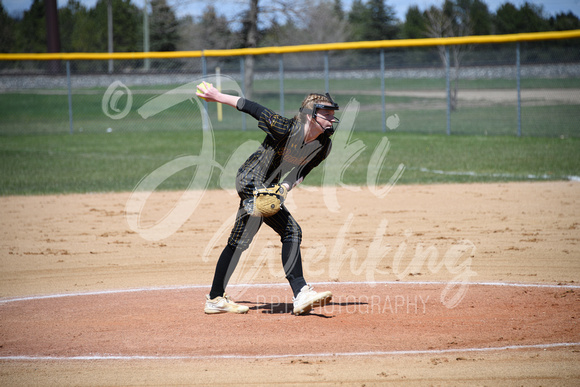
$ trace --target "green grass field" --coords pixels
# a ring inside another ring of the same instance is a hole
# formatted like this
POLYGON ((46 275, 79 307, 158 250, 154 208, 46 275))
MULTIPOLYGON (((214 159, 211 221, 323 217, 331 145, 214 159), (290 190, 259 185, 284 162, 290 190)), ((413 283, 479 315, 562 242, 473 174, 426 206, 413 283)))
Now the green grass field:
MULTIPOLYGON (((559 180, 580 175, 580 104, 535 104, 522 107, 522 137, 517 138, 517 116, 515 106, 498 102, 475 106, 464 106, 451 113, 452 136, 447 137, 445 99, 416 96, 387 96, 388 115, 396 113, 401 120, 398 128, 382 133, 382 115, 378 80, 333 80, 332 89, 337 91, 335 97, 344 109, 353 96, 360 104, 360 111, 354 122, 353 140, 366 148, 344 171, 341 184, 367 185, 367 170, 381 170, 378 183, 386 184, 401 164, 406 167, 398 183, 408 184, 508 181, 559 180), (374 150, 385 136, 390 140, 390 150, 379 166, 371 159, 374 150)), ((0 195, 84 192, 132 191, 143 177, 181 156, 199 155, 202 143, 201 113, 196 103, 186 101, 145 119, 137 112, 145 103, 178 85, 168 85, 164 87, 132 87, 133 104, 129 114, 121 119, 113 119, 103 113, 102 104, 104 89, 75 90, 73 97, 73 134, 69 134, 68 98, 64 89, 0 94, 0 195)), ((209 188, 229 187, 233 185, 233 164, 242 162, 252 149, 234 153, 246 140, 261 141, 263 137, 252 117, 246 117, 246 130, 242 131, 242 114, 229 107, 223 107, 223 121, 217 121, 217 104, 209 104, 209 114, 214 136, 215 162, 209 180, 209 188), (227 164, 235 153, 237 159, 227 164)), ((292 116, 307 90, 325 87, 322 80, 288 80, 285 84, 285 116, 292 116)), ((445 81, 422 79, 390 79, 387 90, 443 90, 445 81)), ((279 106, 278 81, 256 81, 255 100, 276 110, 279 106)), ((576 79, 549 80, 529 79, 521 82, 528 89, 548 90, 580 89, 580 81, 576 79)), ((185 189, 195 175, 196 167, 191 166, 166 179, 159 189, 185 189)), ((463 89, 513 89, 515 81, 511 80, 461 80, 463 89)), ((317 168, 305 183, 313 185, 329 183, 323 168, 317 168)), ((194 188, 204 188, 206 183, 196 179, 194 188)), ((127 102, 121 98, 120 106, 127 102)))
MULTIPOLYGON (((104 114, 102 105, 105 88, 78 89, 73 91, 72 99, 73 115, 73 133, 104 133, 109 127, 116 131, 174 131, 196 129, 195 120, 199 121, 199 110, 195 104, 187 101, 145 120, 136 112, 148 101, 181 85, 151 86, 129 86, 133 99, 130 113, 121 120, 113 119, 104 114)), ((43 134, 61 134, 70 132, 67 90, 37 90, 0 93, 0 135, 43 134)), ((564 103, 549 100, 550 94, 569 89, 580 90, 580 79, 524 79, 521 86, 525 90, 539 90, 539 100, 522 100, 522 136, 565 137, 580 137, 580 101, 564 103)), ((468 102, 451 113, 451 133, 456 134, 487 135, 517 135, 516 85, 514 79, 460 80, 459 96, 466 90, 484 90, 504 91, 510 95, 510 102, 500 101, 468 102)), ((442 97, 387 95, 385 101, 387 108, 387 116, 397 114, 402 121, 398 131, 425 134, 445 134, 447 129, 446 100, 442 97)), ((361 104, 361 112, 357 119, 357 131, 383 131, 382 105, 379 79, 344 80, 332 80, 331 89, 337 102, 344 108, 353 98, 361 104)), ((290 116, 294 114, 308 90, 320 91, 324 89, 324 79, 302 80, 289 79, 284 82, 284 115, 290 116)), ((445 93, 445 83, 444 79, 386 79, 386 90, 391 92, 420 91, 445 93)), ((255 84, 255 94, 253 99, 275 110, 280 111, 279 81, 275 80, 257 80, 255 84)), ((224 108, 222 122, 216 119, 216 104, 210 104, 209 109, 214 130, 242 130, 241 114, 230 108, 224 108)), ((119 99, 119 106, 124 108, 127 99, 119 99)), ((255 126, 248 122, 248 129, 255 126)))
MULTIPOLYGON (((12 136, 0 137, 0 195, 132 191, 143 178, 167 163, 182 156, 199 155, 202 147, 202 132, 198 130, 170 132, 118 132, 99 134, 12 136)), ((397 184, 465 183, 474 182, 560 180, 580 175, 580 138, 519 138, 508 136, 454 136, 399 133, 395 131, 388 133, 390 148, 381 165, 371 165, 371 155, 385 135, 377 132, 355 132, 349 141, 365 146, 364 150, 345 170, 341 183, 366 186, 368 168, 381 169, 378 183, 383 184, 389 181, 401 163, 406 167, 397 184)), ((247 141, 261 141, 264 135, 256 129, 245 131, 214 131, 215 162, 208 188, 233 188, 232 167, 238 168, 237 161, 230 164, 229 175, 223 176, 225 183, 220 182, 222 171, 236 150, 247 141)), ((186 189, 196 170, 194 165, 169 177, 158 189, 169 190, 186 189)), ((325 183, 324 168, 316 168, 304 183, 313 186, 325 183)), ((240 157, 248 157, 251 146, 240 157)), ((333 152, 342 152, 334 148, 333 152)))

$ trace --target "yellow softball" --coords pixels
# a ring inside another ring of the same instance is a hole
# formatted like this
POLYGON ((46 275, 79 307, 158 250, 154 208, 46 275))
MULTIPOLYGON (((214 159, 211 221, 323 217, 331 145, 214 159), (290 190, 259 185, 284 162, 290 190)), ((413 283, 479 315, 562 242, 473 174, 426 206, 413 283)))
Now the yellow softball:
MULTIPOLYGON (((208 83, 204 81, 204 82, 201 83, 197 85, 197 95, 204 94, 208 89, 208 88, 212 85, 208 83)), ((200 98, 204 99, 204 100, 206 99, 200 96, 200 98)))

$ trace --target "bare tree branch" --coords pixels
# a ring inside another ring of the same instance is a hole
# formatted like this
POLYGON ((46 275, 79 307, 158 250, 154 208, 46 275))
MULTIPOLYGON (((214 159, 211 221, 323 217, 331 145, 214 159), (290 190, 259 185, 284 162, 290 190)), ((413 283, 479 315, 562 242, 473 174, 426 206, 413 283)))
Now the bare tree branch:
MULTIPOLYGON (((435 38, 465 36, 469 34, 471 30, 469 13, 455 4, 451 3, 451 13, 446 13, 444 9, 433 6, 426 12, 427 20, 427 37, 435 38)), ((462 59, 465 53, 466 46, 458 45, 450 46, 450 51, 454 72, 454 86, 451 96, 451 109, 456 110, 458 101, 457 97, 460 65, 462 59)), ((437 46, 438 54, 445 68, 448 64, 444 46, 437 46)))

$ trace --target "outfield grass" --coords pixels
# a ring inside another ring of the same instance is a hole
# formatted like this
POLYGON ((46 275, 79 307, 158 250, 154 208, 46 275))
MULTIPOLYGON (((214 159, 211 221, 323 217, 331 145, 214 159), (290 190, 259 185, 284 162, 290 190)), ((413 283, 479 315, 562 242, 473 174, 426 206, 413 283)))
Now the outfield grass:
MULTIPOLYGON (((105 133, 109 127, 116 131, 132 132, 167 131, 185 131, 201 129, 199 108, 190 102, 183 103, 145 120, 136 111, 148 98, 153 98, 156 94, 145 94, 134 97, 135 108, 121 120, 112 119, 104 115, 101 108, 100 95, 79 95, 74 98, 73 133, 105 133)), ((41 134, 60 134, 70 132, 66 96, 58 95, 31 95, 15 98, 9 94, 0 94, 0 135, 41 134)), ((498 105, 461 108, 451 113, 451 130, 453 134, 492 135, 517 135, 517 110, 515 106, 498 105)), ((410 133, 433 134, 445 134, 447 127, 445 103, 445 99, 401 97, 386 97, 386 105, 397 104, 397 109, 389 108, 387 115, 396 114, 400 117, 401 125, 398 130, 410 133)), ((549 106, 523 106, 522 111, 522 132, 523 136, 580 137, 578 105, 553 105, 549 106)), ((362 108, 356 122, 357 129, 367 131, 382 131, 382 113, 379 96, 354 95, 362 108)), ((223 121, 217 121, 217 104, 208 104, 212 127, 217 130, 241 130, 241 114, 230 107, 223 107, 223 121)), ((303 93, 288 93, 285 98, 286 116, 292 116, 304 97, 303 93)), ((279 97, 276 93, 262 92, 257 94, 255 99, 279 112, 279 97)), ((343 109, 352 98, 339 97, 343 109)), ((255 126, 249 117, 247 128, 255 126)))
MULTIPOLYGON (((0 137, 0 195, 132 191, 141 179, 160 167, 181 156, 199 155, 202 145, 202 132, 198 130, 180 131, 86 133, 71 135, 46 135, 6 136, 0 137)), ((404 164, 405 169, 398 184, 457 183, 508 181, 563 180, 571 176, 580 176, 580 138, 517 138, 509 136, 455 136, 414 134, 392 131, 386 135, 391 144, 380 175, 380 184, 387 183, 400 164, 404 164)), ((236 150, 247 141, 262 141, 263 133, 253 129, 246 131, 215 131, 215 160, 220 167, 214 168, 208 188, 225 187, 220 181, 222 169, 236 150)), ((382 133, 356 131, 350 141, 361 141, 366 148, 345 171, 342 183, 366 186, 371 156, 377 145, 386 136, 382 133)), ((186 189, 195 171, 195 167, 189 167, 167 179, 158 189, 186 189)), ((316 168, 304 184, 317 185, 324 183, 324 168, 316 168)), ((234 180, 231 176, 225 179, 231 189, 234 180)), ((248 156, 248 150, 241 157, 248 156)))
MULTIPOLYGON (((406 167, 398 183, 411 184, 566 179, 570 176, 580 176, 580 133, 578 104, 526 105, 522 107, 522 137, 517 139, 517 114, 515 106, 499 103, 462 106, 451 114, 451 136, 447 136, 445 99, 407 96, 385 97, 389 115, 396 113, 400 120, 400 126, 383 134, 380 86, 377 79, 333 81, 332 90, 341 90, 336 96, 343 109, 353 96, 360 104, 360 111, 355 121, 354 140, 361 140, 366 150, 344 171, 342 184, 367 185, 367 173, 375 147, 387 136, 390 142, 390 149, 383 166, 371 165, 371 169, 381 169, 380 183, 387 183, 401 163, 406 167)), ((162 87, 133 87, 133 107, 123 119, 114 119, 104 114, 102 104, 104 89, 75 90, 73 97, 74 122, 73 135, 69 134, 68 98, 65 90, 46 90, 42 92, 0 94, 0 195, 84 192, 131 191, 141 179, 165 164, 183 155, 199 155, 202 143, 201 111, 194 101, 185 101, 146 119, 139 114, 139 107, 175 86, 162 87)), ((240 130, 243 114, 229 107, 223 107, 223 121, 217 121, 217 104, 209 104, 210 123, 213 129, 216 167, 211 174, 209 189, 233 185, 232 169, 222 178, 222 170, 236 150, 247 141, 261 141, 263 137, 252 117, 246 117, 246 131, 240 130)), ((307 90, 324 87, 323 80, 287 80, 285 84, 285 116, 292 116, 307 90)), ((387 90, 444 90, 444 81, 428 79, 388 79, 387 90)), ((278 81, 255 81, 255 100, 276 110, 279 106, 278 81)), ((525 88, 549 89, 580 88, 580 81, 576 79, 554 80, 530 79, 521 81, 525 88)), ((463 89, 512 89, 514 80, 461 80, 463 89)), ((159 189, 186 189, 195 171, 196 167, 189 167, 167 179, 159 189)), ((323 168, 317 168, 308 179, 307 184, 327 183, 323 168)), ((241 163, 251 150, 246 149, 232 164, 241 163)), ((123 107, 127 99, 119 99, 119 107, 123 107)), ((198 180, 194 188, 205 188, 198 180)))
MULTIPOLYGON (((105 133, 109 127, 116 131, 149 131, 170 130, 174 131, 199 129, 194 122, 199 122, 199 110, 195 103, 186 101, 146 120, 138 114, 138 109, 148 101, 180 85, 150 86, 129 86, 133 99, 130 113, 120 120, 108 117, 103 111, 103 98, 106 88, 92 88, 73 91, 72 101, 73 113, 73 133, 105 133)), ((68 133, 70 129, 67 90, 32 90, 28 93, 0 93, 0 135, 43 134, 55 134, 68 133)), ((476 80, 461 80, 459 95, 465 90, 514 90, 513 99, 509 104, 502 102, 486 102, 473 106, 468 104, 451 113, 451 132, 455 134, 490 135, 517 135, 517 116, 515 80, 511 79, 476 80)), ((398 131, 426 134, 445 134, 447 128, 446 101, 443 97, 397 96, 386 96, 387 115, 398 114, 402 120, 398 131)), ((567 136, 580 137, 580 100, 574 104, 556 104, 552 102, 532 101, 522 107, 522 136, 567 136)), ((383 127, 380 79, 332 80, 331 89, 342 108, 354 97, 361 105, 361 113, 357 119, 358 130, 381 131, 383 127)), ((290 116, 295 113, 307 91, 324 90, 324 79, 287 79, 284 84, 284 115, 290 116)), ((386 84, 387 91, 445 91, 445 79, 387 79, 386 84)), ((280 113, 279 80, 256 80, 254 99, 280 113)), ((540 89, 547 95, 553 90, 580 89, 580 79, 523 79, 522 89, 540 89)), ((213 127, 217 130, 242 129, 240 113, 228 107, 223 108, 223 121, 216 120, 217 104, 208 104, 213 127)), ((119 108, 124 108, 127 100, 125 96, 118 101, 119 108)))

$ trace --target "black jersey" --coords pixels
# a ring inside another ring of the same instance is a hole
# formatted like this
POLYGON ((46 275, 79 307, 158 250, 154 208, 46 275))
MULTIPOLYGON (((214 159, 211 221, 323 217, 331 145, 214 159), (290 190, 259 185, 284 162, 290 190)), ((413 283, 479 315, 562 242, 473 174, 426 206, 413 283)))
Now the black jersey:
POLYGON ((266 133, 266 137, 260 146, 244 163, 239 169, 236 180, 237 191, 244 196, 251 196, 254 188, 286 183, 291 187, 298 181, 303 178, 326 158, 330 152, 332 143, 330 137, 325 133, 320 134, 315 140, 308 143, 304 142, 304 127, 295 119, 288 119, 277 114, 273 111, 259 104, 242 98, 238 101, 237 109, 251 115, 258 120, 258 127, 266 133))

